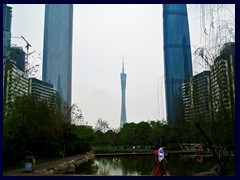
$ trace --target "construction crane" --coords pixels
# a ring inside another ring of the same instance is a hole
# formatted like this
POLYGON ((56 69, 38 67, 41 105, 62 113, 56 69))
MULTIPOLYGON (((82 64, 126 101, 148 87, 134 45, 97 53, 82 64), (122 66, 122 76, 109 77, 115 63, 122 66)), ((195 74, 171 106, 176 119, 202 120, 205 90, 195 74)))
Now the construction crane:
POLYGON ((27 51, 27 55, 28 53, 29 47, 31 47, 31 46, 27 40, 21 35, 21 38, 27 43, 26 47, 27 51))
POLYGON ((21 37, 16 37, 12 36, 11 38, 18 38, 23 39, 26 43, 28 45, 25 46, 27 50, 26 57, 26 63, 25 72, 29 71, 28 70, 28 56, 30 55, 29 52, 29 47, 31 47, 30 43, 21 35, 21 37))
POLYGON ((25 41, 27 45, 26 44, 27 54, 28 54, 29 47, 31 47, 31 46, 27 40, 21 35, 21 37, 11 37, 14 38, 21 38, 25 41))

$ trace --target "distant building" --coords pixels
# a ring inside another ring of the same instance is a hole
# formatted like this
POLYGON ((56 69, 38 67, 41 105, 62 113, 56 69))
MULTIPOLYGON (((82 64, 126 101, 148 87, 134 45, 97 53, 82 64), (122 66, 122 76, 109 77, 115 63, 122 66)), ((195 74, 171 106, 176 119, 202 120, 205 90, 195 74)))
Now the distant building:
POLYGON ((6 5, 8 4, 3 4, 3 31, 11 32, 11 28, 12 16, 12 7, 8 6, 6 5))
POLYGON ((212 102, 213 102, 212 106, 213 110, 214 113, 218 111, 221 106, 227 109, 235 109, 235 44, 236 43, 232 42, 230 43, 226 43, 222 48, 220 54, 214 61, 214 63, 211 68, 210 78, 211 82, 212 102))
POLYGON ((11 45, 10 52, 11 50, 10 58, 16 63, 17 69, 18 67, 21 71, 25 72, 25 52, 24 52, 22 47, 12 46, 11 45))
POLYGON ((194 115, 198 113, 202 115, 206 121, 216 117, 216 112, 218 112, 221 107, 234 110, 235 108, 235 43, 230 43, 226 43, 222 48, 219 56, 215 60, 209 71, 204 71, 185 81, 183 85, 183 100, 184 118, 186 122, 191 121, 194 115))
POLYGON ((167 115, 166 119, 168 124, 174 124, 178 120, 183 119, 182 92, 182 85, 185 79, 192 77, 192 64, 191 51, 189 30, 187 10, 186 4, 163 4, 163 22, 164 54, 164 65, 165 77, 166 99, 166 111, 167 115))
POLYGON ((124 72, 124 61, 122 64, 122 73, 120 74, 121 78, 121 87, 122 99, 121 114, 120 127, 121 129, 126 122, 127 122, 126 111, 126 79, 127 75, 124 72))
POLYGON ((6 58, 10 56, 10 49, 11 37, 11 33, 6 31, 3 31, 3 58, 6 58))
POLYGON ((9 56, 10 54, 11 35, 11 30, 12 14, 12 7, 10 7, 5 4, 3 4, 3 58, 5 58, 9 56))
POLYGON ((207 121, 211 120, 211 103, 210 82, 209 80, 210 76, 210 71, 203 71, 203 72, 196 75, 190 78, 184 82, 183 87, 183 104, 184 120, 187 122, 191 122, 193 117, 197 114, 201 114, 203 118, 207 121))
POLYGON ((28 79, 25 75, 24 72, 17 68, 14 62, 12 61, 6 61, 4 65, 4 76, 3 74, 4 82, 4 102, 7 102, 12 101, 18 96, 27 95, 28 93, 28 79))
POLYGON ((193 105, 192 101, 193 95, 193 79, 191 78, 187 79, 186 79, 183 85, 183 114, 185 122, 191 122, 192 118, 193 114, 192 116, 193 111, 192 113, 193 105))
POLYGON ((60 95, 64 103, 66 103, 71 107, 72 77, 72 43, 73 21, 73 4, 46 4, 45 7, 44 37, 43 58, 43 66, 42 77, 43 81, 54 85, 54 88, 56 88, 60 95))
POLYGON ((29 88, 28 90, 29 94, 33 95, 38 97, 39 99, 48 101, 49 100, 55 100, 56 96, 57 96, 57 92, 54 88, 53 85, 42 81, 35 78, 29 78, 29 88))

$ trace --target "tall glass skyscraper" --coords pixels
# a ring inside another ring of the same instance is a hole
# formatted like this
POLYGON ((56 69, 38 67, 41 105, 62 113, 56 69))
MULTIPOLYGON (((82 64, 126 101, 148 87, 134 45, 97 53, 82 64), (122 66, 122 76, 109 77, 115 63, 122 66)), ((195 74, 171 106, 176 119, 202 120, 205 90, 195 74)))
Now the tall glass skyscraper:
POLYGON ((42 77, 43 81, 49 83, 53 84, 62 98, 63 102, 67 102, 70 107, 71 105, 71 98, 72 64, 72 42, 73 20, 73 4, 45 4, 45 13, 44 36, 43 59, 43 68, 42 77))
POLYGON ((192 62, 191 53, 190 40, 188 20, 187 9, 186 4, 163 4, 163 23, 164 31, 163 29, 164 47, 164 60, 165 80, 166 96, 167 120, 168 124, 172 124, 179 120, 183 118, 182 93, 182 87, 184 79, 188 78, 192 76, 192 62))
POLYGON ((121 114, 120 127, 121 129, 126 122, 127 122, 126 113, 126 103, 125 99, 126 85, 126 79, 127 75, 124 72, 124 61, 122 64, 122 73, 120 74, 121 80, 121 85, 122 99, 121 114))
POLYGON ((12 7, 8 6, 6 5, 8 4, 3 4, 3 58, 5 58, 9 56, 10 54, 11 37, 11 30, 12 14, 12 7))
POLYGON ((8 6, 6 5, 8 4, 3 4, 3 31, 11 32, 11 28, 12 16, 12 7, 8 6))

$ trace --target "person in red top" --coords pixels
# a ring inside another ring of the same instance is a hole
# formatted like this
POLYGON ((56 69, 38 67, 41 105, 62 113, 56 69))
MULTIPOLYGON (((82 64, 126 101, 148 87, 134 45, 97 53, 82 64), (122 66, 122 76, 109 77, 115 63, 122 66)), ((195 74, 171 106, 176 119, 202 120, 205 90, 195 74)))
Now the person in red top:
POLYGON ((166 156, 165 152, 164 152, 166 148, 166 144, 165 143, 159 148, 158 153, 158 158, 161 170, 160 171, 160 176, 168 176, 167 167, 167 163, 166 156))
POLYGON ((158 153, 159 145, 156 145, 154 152, 154 158, 156 165, 156 167, 155 174, 153 175, 158 176, 160 168, 160 164, 158 158, 158 153))

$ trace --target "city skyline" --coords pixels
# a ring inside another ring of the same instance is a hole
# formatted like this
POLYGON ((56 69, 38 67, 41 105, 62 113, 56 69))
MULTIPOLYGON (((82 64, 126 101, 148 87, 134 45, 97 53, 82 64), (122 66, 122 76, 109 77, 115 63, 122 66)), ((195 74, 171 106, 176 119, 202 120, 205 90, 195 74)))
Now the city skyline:
MULTIPOLYGON (((98 118, 106 120, 111 128, 118 128, 121 111, 121 90, 119 80, 119 72, 121 61, 121 55, 125 54, 126 70, 128 73, 128 81, 126 101, 127 102, 128 122, 133 122, 137 123, 143 121, 161 119, 165 116, 165 106, 163 76, 163 36, 162 8, 162 4, 152 5, 80 5, 74 5, 73 50, 73 56, 72 103, 78 105, 82 112, 85 119, 89 124, 94 126, 98 118)), ((32 45, 31 51, 36 50, 36 52, 32 58, 35 62, 40 64, 40 72, 41 68, 43 43, 43 29, 44 5, 8 5, 13 7, 12 36, 19 36, 23 35, 32 45)), ((200 14, 194 5, 188 5, 188 8, 192 54, 195 48, 204 43, 204 39, 201 39, 200 14)), ((201 67, 193 61, 194 73, 201 72, 201 67)), ((13 44, 25 46, 24 42, 12 38, 13 44)), ((41 78, 41 72, 36 77, 41 78)))

